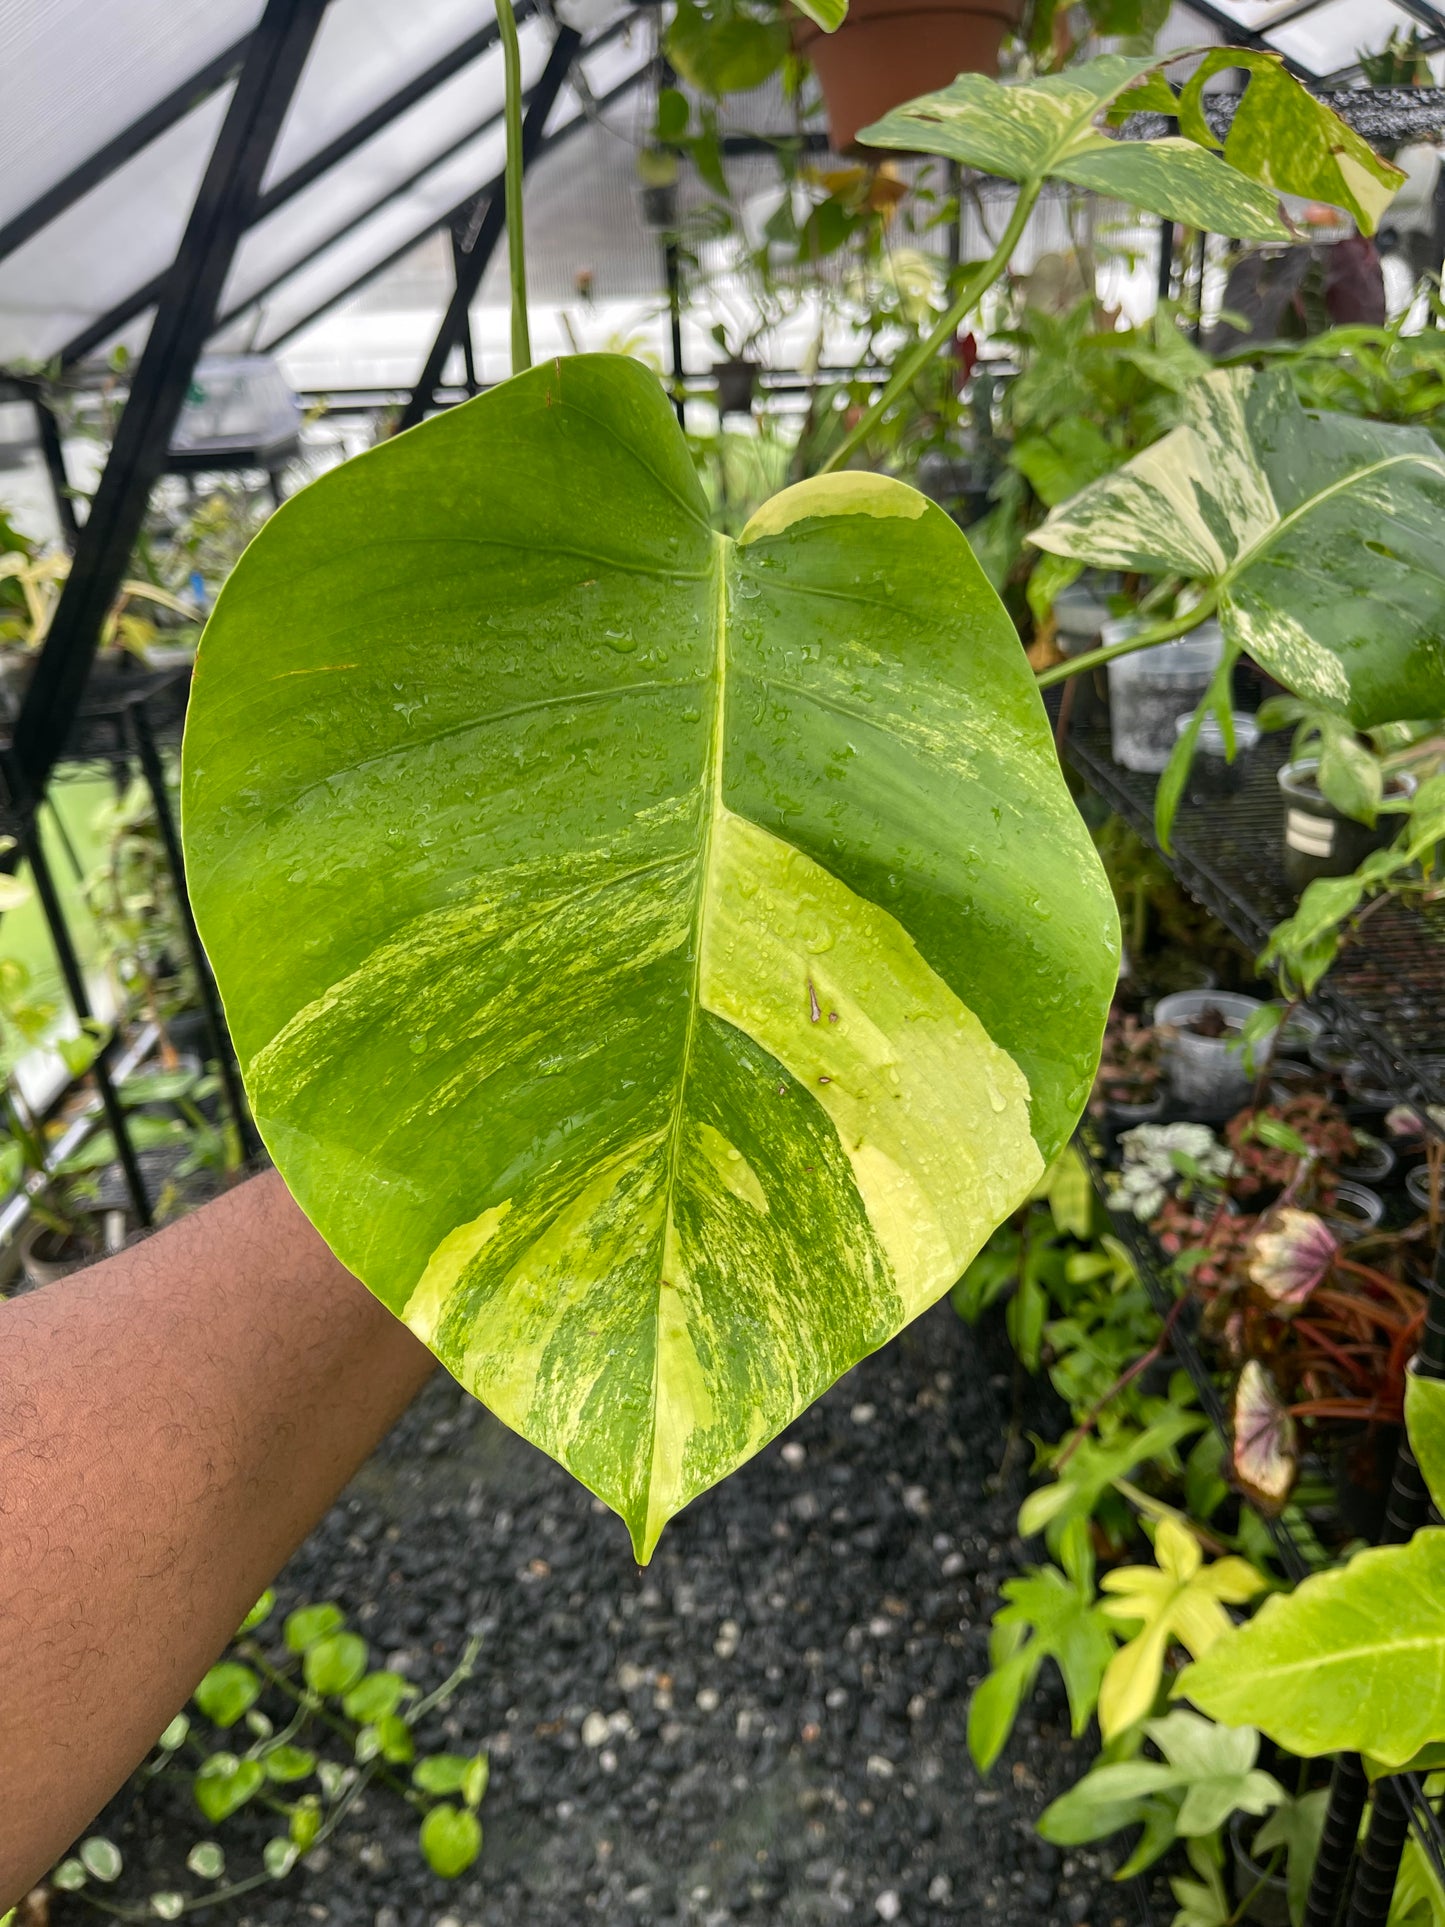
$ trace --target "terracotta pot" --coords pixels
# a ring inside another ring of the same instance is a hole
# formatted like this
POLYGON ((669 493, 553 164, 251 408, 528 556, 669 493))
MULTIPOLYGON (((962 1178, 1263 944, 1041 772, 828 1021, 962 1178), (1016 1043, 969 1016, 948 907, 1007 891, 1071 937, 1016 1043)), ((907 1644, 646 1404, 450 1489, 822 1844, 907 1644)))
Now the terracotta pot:
POLYGON ((903 103, 946 86, 961 72, 995 73, 1001 40, 1022 14, 1022 0, 872 0, 852 0, 846 20, 830 36, 802 17, 793 22, 794 45, 812 62, 826 100, 833 148, 841 153, 851 149, 859 130, 903 103))

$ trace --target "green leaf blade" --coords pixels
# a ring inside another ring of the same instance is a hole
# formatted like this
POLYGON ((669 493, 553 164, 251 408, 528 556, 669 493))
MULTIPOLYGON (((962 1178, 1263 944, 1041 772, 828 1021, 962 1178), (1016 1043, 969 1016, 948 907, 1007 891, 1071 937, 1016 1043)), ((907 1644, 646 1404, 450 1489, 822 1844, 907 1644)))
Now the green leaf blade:
POLYGON ((219 975, 259 1126, 293 1192, 340 1256, 477 1395, 623 1514, 645 1559, 668 1517, 753 1452, 839 1374, 945 1291, 1065 1140, 1087 1092, 1116 962, 1113 902, 1060 778, 1047 723, 1008 620, 948 518, 901 485, 854 474, 803 485, 767 505, 736 546, 712 535, 686 444, 653 377, 617 356, 544 366, 350 464, 285 506, 230 580, 203 643, 185 750, 185 827, 201 928, 219 975))
POLYGON ((1445 1731, 1445 1530, 1427 1527, 1405 1546, 1368 1549, 1338 1569, 1312 1576, 1289 1596, 1272 1596, 1254 1618, 1226 1635, 1180 1677, 1178 1691, 1215 1719, 1257 1726, 1290 1751, 1305 1755, 1358 1750, 1397 1770, 1445 1731))
POLYGON ((1297 694, 1360 728, 1445 711, 1445 594, 1435 556, 1445 503, 1445 459, 1425 432, 1335 415, 1307 416, 1282 374, 1222 369, 1191 385, 1182 423, 1120 469, 1059 506, 1029 538, 1040 549, 1096 566, 1185 576, 1217 595, 1224 636, 1297 694))

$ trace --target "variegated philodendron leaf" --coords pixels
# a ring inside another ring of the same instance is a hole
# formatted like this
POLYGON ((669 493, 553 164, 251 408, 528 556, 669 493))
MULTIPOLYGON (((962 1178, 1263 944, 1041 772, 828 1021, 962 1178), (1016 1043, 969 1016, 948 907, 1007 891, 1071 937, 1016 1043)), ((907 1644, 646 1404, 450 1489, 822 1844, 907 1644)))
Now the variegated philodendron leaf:
POLYGON ((1163 58, 1108 55, 1060 73, 1023 81, 999 82, 978 74, 963 73, 948 87, 900 107, 858 135, 865 144, 941 155, 970 167, 1015 180, 1027 191, 1048 180, 1066 181, 1199 228, 1252 240, 1287 240, 1275 192, 1193 141, 1175 137, 1144 142, 1111 138, 1099 125, 1119 96, 1159 70, 1163 58))
POLYGON ((261 1132, 294 1194, 333 1249, 495 1413, 560 1460, 625 1518, 644 1559, 669 1516, 755 1451, 832 1381, 950 1287, 999 1220, 1026 1197, 1066 1139, 1086 1096, 1117 963, 1113 899, 1060 776, 1046 719, 1012 626, 953 522, 901 483, 853 473, 802 484, 770 502, 735 543, 713 533, 688 448, 656 378, 626 357, 588 356, 540 367, 330 473, 280 509, 231 576, 201 644, 183 757, 187 870, 261 1132))
POLYGON ((1121 468, 1060 505, 1029 539, 1048 552, 1098 566, 1186 577, 1216 594, 1225 635, 1301 698, 1347 717, 1358 728, 1445 714, 1445 576, 1438 563, 1445 530, 1445 457, 1426 431, 1304 410, 1283 371, 1218 370, 1186 393, 1185 421, 1121 468))
POLYGON ((1241 68, 1251 75, 1222 146, 1224 160, 1252 179, 1286 192, 1339 207, 1351 215, 1364 234, 1371 235, 1406 176, 1289 73, 1280 54, 1220 47, 1207 53, 1182 90, 1176 108, 1182 134, 1211 148, 1220 147, 1203 114, 1204 85, 1222 70, 1241 68))

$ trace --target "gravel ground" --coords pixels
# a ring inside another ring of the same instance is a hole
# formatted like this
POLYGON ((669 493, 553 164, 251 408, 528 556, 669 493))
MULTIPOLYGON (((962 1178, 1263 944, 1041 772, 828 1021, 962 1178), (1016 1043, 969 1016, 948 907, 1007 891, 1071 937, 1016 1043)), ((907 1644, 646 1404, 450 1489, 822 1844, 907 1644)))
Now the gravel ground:
MULTIPOLYGON (((492 1749, 483 1856, 471 1873, 450 1884, 429 1874, 414 1843, 414 1817, 391 1792, 373 1789, 330 1842, 293 1878, 209 1914, 218 1927, 574 1927, 596 1918, 618 1927, 978 1922, 1136 1927, 1146 1917, 1133 1890, 1112 1885, 1100 1855, 1058 1852, 1032 1834, 1031 1819, 1088 1764, 1090 1741, 1073 1742, 1052 1668, 987 1784, 976 1775, 964 1746, 968 1687, 986 1668, 987 1627, 999 1585, 1026 1557, 1012 1530, 1029 1451, 1010 1427, 1048 1424, 1033 1388, 1016 1414, 1011 1358, 999 1340, 970 1333, 945 1302, 846 1378, 760 1456, 669 1526, 650 1568, 637 1570, 622 1526, 555 1465, 516 1439, 440 1374, 284 1572, 281 1605, 334 1597, 384 1658, 428 1689, 444 1677, 470 1629, 485 1639, 477 1676, 460 1691, 432 1744, 492 1749)), ((153 1885, 171 1885, 181 1856, 207 1830, 182 1795, 120 1795, 100 1824, 126 1850, 128 1894, 145 1867, 153 1885)), ((57 1895, 55 1927, 96 1916, 57 1895)), ((245 1840, 244 1815, 219 1834, 245 1840)))

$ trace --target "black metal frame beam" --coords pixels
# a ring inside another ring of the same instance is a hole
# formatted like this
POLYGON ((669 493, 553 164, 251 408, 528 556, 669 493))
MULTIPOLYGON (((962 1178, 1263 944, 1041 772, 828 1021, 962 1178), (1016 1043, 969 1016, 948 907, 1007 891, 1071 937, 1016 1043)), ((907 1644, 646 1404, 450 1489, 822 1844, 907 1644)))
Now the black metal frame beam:
MULTIPOLYGON (((494 182, 477 232, 456 254, 457 269, 453 294, 415 387, 398 420, 398 431, 417 425, 431 406, 447 358, 468 324, 469 311, 505 225, 505 195, 494 182)), ((559 28, 545 67, 532 92, 523 123, 520 158, 523 175, 541 147, 545 125, 581 45, 581 35, 574 28, 559 28)))
POLYGON ((0 228, 0 262, 216 92, 241 69, 252 35, 241 37, 129 125, 0 228))
MULTIPOLYGON (((310 263, 406 193, 467 146, 499 126, 504 118, 504 107, 499 109, 440 151, 333 232, 326 241, 300 260, 289 264, 216 321, 217 330, 225 328, 256 307, 294 275, 304 270, 310 263)), ((471 206, 478 196, 469 194, 466 201, 432 224, 347 288, 349 294, 384 267, 389 266, 439 226, 456 223, 461 217, 461 210, 471 206)), ((633 23, 625 17, 607 28, 581 50, 588 55, 613 42, 633 23)), ((524 92, 524 102, 530 102, 532 89, 524 92)))
POLYGON ((38 444, 52 490, 58 520, 66 547, 74 551, 78 533, 73 491, 66 471, 59 427, 44 383, 35 376, 6 370, 0 372, 0 400, 16 400, 30 405, 35 416, 38 444))
POLYGON ((267 0, 206 169, 144 351, 47 637, 21 707, 11 757, 14 798, 23 810, 34 809, 76 714, 103 626, 131 555, 200 351, 211 330, 224 280, 260 193, 260 183, 324 12, 326 0, 267 0))
MULTIPOLYGON (((259 196, 249 226, 257 225, 343 161, 464 68, 490 50, 499 36, 495 21, 469 37, 374 108, 352 126, 259 196)), ((162 272, 131 293, 77 333, 58 352, 62 365, 69 366, 105 342, 131 321, 157 303, 164 290, 166 275, 162 272)), ((217 325, 221 327, 254 304, 305 261, 294 265, 221 318, 217 325)), ((457 144, 434 157, 390 194, 400 193, 454 152, 457 144)), ((520 22, 535 12, 534 0, 519 0, 516 10, 520 22)), ((350 229, 351 222, 328 240, 327 246, 350 229)))
MULTIPOLYGON (((331 293, 312 310, 263 343, 263 352, 274 352, 342 302, 354 295, 428 239, 430 235, 464 220, 477 204, 502 191, 504 178, 499 175, 409 236, 405 242, 371 265, 343 287, 331 293)), ((634 91, 647 78, 647 65, 642 65, 590 104, 596 113, 612 106, 634 91)), ((588 123, 588 114, 581 111, 541 139, 534 160, 556 150, 588 123)), ((614 30, 607 31, 581 51, 588 54, 605 44, 614 30)), ((624 20, 615 31, 619 31, 628 23, 624 20)))

